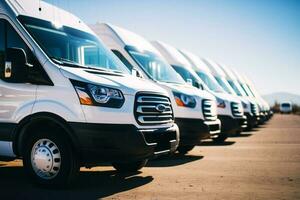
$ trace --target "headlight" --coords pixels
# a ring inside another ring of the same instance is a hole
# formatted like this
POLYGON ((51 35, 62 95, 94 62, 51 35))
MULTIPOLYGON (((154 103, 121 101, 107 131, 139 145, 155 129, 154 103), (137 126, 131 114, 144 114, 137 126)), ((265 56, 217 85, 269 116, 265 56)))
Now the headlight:
POLYGON ((180 106, 194 108, 196 105, 196 99, 192 96, 177 92, 173 92, 174 97, 177 105, 180 106))
POLYGON ((242 102, 242 105, 244 109, 247 109, 248 105, 246 103, 242 102))
POLYGON ((226 106, 225 101, 224 100, 217 97, 216 99, 217 101, 217 107, 221 108, 225 108, 226 106))
POLYGON ((117 89, 111 88, 104 86, 96 85, 77 81, 71 80, 72 83, 76 91, 79 98, 81 104, 84 105, 90 105, 106 107, 117 108, 123 107, 122 106, 125 100, 123 95, 121 91, 117 89))

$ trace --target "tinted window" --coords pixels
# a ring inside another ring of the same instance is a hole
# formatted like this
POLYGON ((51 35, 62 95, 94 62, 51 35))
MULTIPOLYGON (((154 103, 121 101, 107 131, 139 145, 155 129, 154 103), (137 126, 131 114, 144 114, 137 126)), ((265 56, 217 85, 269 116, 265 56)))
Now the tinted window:
POLYGON ((285 107, 287 107, 288 108, 292 106, 288 103, 284 103, 280 106, 285 107))
POLYGON ((169 64, 158 55, 152 52, 148 51, 143 51, 131 46, 126 46, 125 48, 129 54, 143 70, 146 74, 154 80, 162 82, 176 83, 181 84, 185 84, 184 80, 176 72, 169 64))
POLYGON ((211 90, 215 92, 223 92, 223 91, 219 85, 218 84, 216 80, 215 81, 213 77, 208 75, 208 74, 198 71, 197 73, 198 75, 202 80, 208 87, 211 90))
POLYGON ((182 67, 172 65, 172 66, 179 75, 180 73, 180 75, 186 82, 191 83, 192 83, 193 86, 198 87, 196 86, 200 84, 197 84, 197 80, 192 75, 189 71, 182 67))
POLYGON ((19 19, 23 24, 27 30, 36 41, 50 58, 55 62, 63 63, 66 67, 67 66, 71 67, 75 65, 75 67, 81 66, 85 67, 90 66, 95 68, 99 68, 100 70, 117 71, 124 73, 129 73, 129 71, 113 54, 110 50, 106 48, 103 44, 97 37, 92 34, 80 30, 65 26, 60 27, 56 27, 53 23, 35 18, 28 17, 22 16, 18 16, 19 19), (72 65, 68 65, 71 61, 72 65))
POLYGON ((124 63, 126 67, 131 71, 132 71, 133 67, 129 62, 120 52, 116 50, 112 50, 112 51, 123 63, 123 65, 124 63))
POLYGON ((7 41, 7 47, 5 48, 10 48, 14 47, 21 48, 24 50, 25 50, 27 58, 27 62, 31 64, 33 63, 33 55, 31 51, 23 40, 13 28, 11 25, 7 24, 6 29, 7 27, 7 38, 6 43, 7 41))
POLYGON ((0 20, 0 61, 1 73, 0 78, 8 82, 19 83, 23 83, 23 82, 35 84, 39 84, 52 85, 52 83, 48 76, 30 49, 24 41, 10 24, 4 20, 0 20), (4 78, 5 58, 7 57, 6 53, 8 48, 20 48, 25 51, 27 60, 27 64, 31 65, 33 67, 23 66, 17 66, 20 67, 28 67, 28 74, 19 73, 17 78, 4 78))
POLYGON ((225 84, 221 78, 217 77, 215 77, 216 80, 219 84, 227 93, 232 94, 231 90, 230 90, 226 84, 225 84))
POLYGON ((242 95, 239 90, 236 86, 233 81, 229 80, 228 81, 228 82, 238 96, 242 96, 242 95))

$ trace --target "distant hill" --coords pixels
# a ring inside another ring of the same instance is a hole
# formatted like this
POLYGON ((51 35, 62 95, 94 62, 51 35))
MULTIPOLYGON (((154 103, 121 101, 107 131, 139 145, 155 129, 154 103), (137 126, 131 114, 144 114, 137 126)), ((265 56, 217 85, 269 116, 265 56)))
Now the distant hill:
POLYGON ((266 95, 263 95, 263 97, 270 105, 274 105, 275 101, 279 102, 278 103, 286 101, 289 101, 295 104, 300 105, 300 95, 292 94, 293 93, 282 92, 279 92, 270 94, 266 95))

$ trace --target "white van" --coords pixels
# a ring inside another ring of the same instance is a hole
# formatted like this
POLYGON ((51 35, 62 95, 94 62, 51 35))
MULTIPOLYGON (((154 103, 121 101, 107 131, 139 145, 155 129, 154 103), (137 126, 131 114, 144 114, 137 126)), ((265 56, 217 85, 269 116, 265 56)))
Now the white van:
POLYGON ((280 104, 280 109, 279 107, 280 113, 285 113, 290 114, 292 111, 292 103, 290 102, 283 102, 281 103, 280 104))
POLYGON ((223 64, 219 64, 219 65, 222 69, 224 72, 226 76, 226 79, 229 84, 238 96, 250 102, 250 107, 251 113, 247 113, 247 129, 250 130, 254 127, 256 127, 257 126, 260 119, 259 114, 259 108, 256 102, 256 101, 251 98, 247 97, 247 96, 244 91, 241 87, 237 80, 237 79, 233 73, 228 67, 223 64))
POLYGON ((270 106, 266 100, 262 98, 262 97, 256 89, 253 83, 252 82, 248 77, 244 76, 243 75, 243 79, 247 82, 246 83, 247 86, 254 96, 256 98, 261 102, 264 108, 265 115, 267 116, 267 120, 268 120, 272 117, 273 113, 271 110, 270 106))
MULTIPOLYGON (((212 74, 221 87, 229 94, 237 97, 241 101, 243 106, 244 114, 246 117, 252 115, 251 109, 251 105, 250 101, 245 98, 242 97, 237 95, 233 88, 230 85, 226 79, 226 75, 225 73, 220 67, 217 63, 211 60, 206 58, 202 58, 203 62, 205 62, 211 71, 212 74)), ((248 123, 249 120, 247 120, 246 127, 243 127, 247 130, 250 130, 251 128, 248 123)))
POLYGON ((220 132, 220 121, 217 119, 215 98, 210 94, 206 92, 197 90, 191 86, 187 85, 184 81, 162 57, 160 53, 145 39, 134 33, 119 27, 103 23, 92 26, 91 27, 100 37, 105 43, 120 59, 129 69, 137 71, 144 78, 150 80, 159 85, 167 90, 170 96, 172 96, 171 101, 174 110, 175 122, 179 126, 180 134, 180 143, 178 149, 179 153, 186 153, 192 149, 195 145, 199 143, 201 139, 209 137, 217 137, 220 132))
POLYGON ((91 30, 80 19, 69 13, 44 2, 24 0, 7 0, 0 2, 0 153, 1 159, 11 159, 22 158, 24 167, 37 183, 48 185, 61 185, 69 183, 78 171, 80 166, 92 167, 104 161, 112 163, 117 170, 126 171, 135 171, 143 167, 149 158, 173 151, 177 148, 179 132, 178 128, 174 121, 173 111, 168 93, 160 87, 148 81, 132 76, 127 68, 108 50, 91 30), (59 18, 52 13, 59 13, 59 18), (150 107, 152 110, 143 110, 150 107))
POLYGON ((259 124, 263 124, 267 119, 267 117, 265 113, 265 108, 264 104, 260 99, 255 97, 255 96, 248 86, 246 81, 244 79, 236 70, 232 69, 232 71, 236 77, 238 81, 238 82, 246 95, 250 98, 256 101, 257 104, 259 108, 259 113, 260 119, 259 124))
POLYGON ((220 119, 222 125, 221 128, 221 136, 214 140, 218 142, 223 142, 229 136, 235 135, 242 131, 242 127, 246 121, 246 117, 243 116, 243 110, 241 102, 236 98, 226 94, 222 88, 218 84, 211 75, 209 70, 204 63, 199 60, 197 56, 187 51, 180 51, 173 47, 165 43, 157 41, 153 43, 158 50, 163 54, 169 63, 187 82, 191 82, 197 88, 197 84, 194 84, 201 81, 205 86, 205 89, 215 96, 217 100, 217 107, 218 119, 220 119))

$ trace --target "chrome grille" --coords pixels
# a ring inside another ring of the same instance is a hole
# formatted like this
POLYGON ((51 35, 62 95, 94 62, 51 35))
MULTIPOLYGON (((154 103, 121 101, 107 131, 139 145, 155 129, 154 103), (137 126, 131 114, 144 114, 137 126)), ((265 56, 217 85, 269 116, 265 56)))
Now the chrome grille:
POLYGON ((205 120, 212 121, 216 120, 217 118, 217 111, 216 102, 212 100, 210 100, 206 99, 202 101, 202 109, 205 120))
POLYGON ((236 117, 243 117, 243 111, 242 104, 236 102, 232 102, 231 105, 231 107, 232 115, 236 117))
POLYGON ((139 93, 136 95, 135 108, 135 117, 138 123, 142 125, 146 125, 163 124, 173 122, 174 119, 173 114, 171 103, 168 97, 162 95, 150 93, 139 93))
POLYGON ((251 112, 253 115, 258 116, 259 114, 259 110, 257 105, 252 103, 251 104, 251 112))

